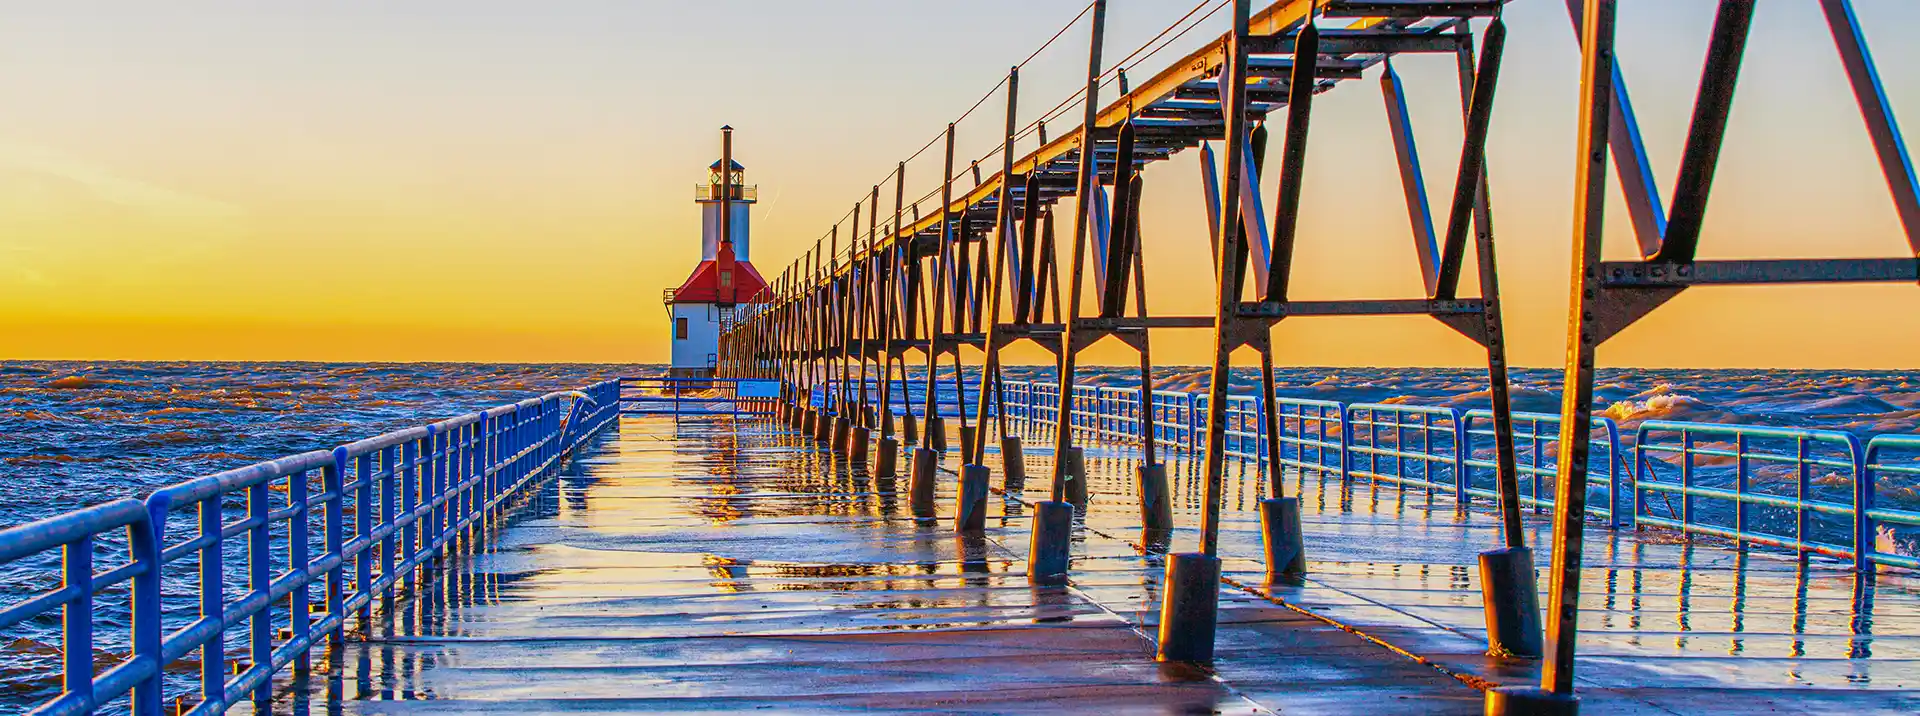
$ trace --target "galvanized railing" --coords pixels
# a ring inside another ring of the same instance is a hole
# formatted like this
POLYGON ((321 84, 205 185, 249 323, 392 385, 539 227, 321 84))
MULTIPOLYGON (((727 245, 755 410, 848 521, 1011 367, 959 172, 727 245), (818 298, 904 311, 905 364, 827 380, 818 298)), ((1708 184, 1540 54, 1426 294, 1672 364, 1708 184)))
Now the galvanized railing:
MULTIPOLYGON (((1920 502, 1920 435, 1879 435, 1868 440, 1842 431, 1659 421, 1644 421, 1625 441, 1615 420, 1595 416, 1587 509, 1612 527, 1662 527, 1850 560, 1862 571, 1878 565, 1920 568, 1920 559, 1894 550, 1920 543, 1920 510, 1876 503, 1884 492, 1910 503, 1920 502)), ((1356 404, 1275 397, 1272 405, 1279 427, 1282 467, 1348 480, 1364 479, 1449 495, 1464 505, 1475 499, 1496 499, 1494 442, 1491 411, 1401 404, 1356 404)), ((1558 415, 1522 412, 1513 414, 1517 468, 1523 505, 1552 506, 1560 421, 1558 415)), ((1069 425, 1082 437, 1119 443, 1140 443, 1138 389, 1077 386, 1069 425)), ((1207 400, 1203 394, 1154 392, 1156 444, 1186 453, 1199 451, 1207 400)), ((1258 395, 1233 395, 1227 408, 1226 453, 1232 457, 1265 463, 1268 435, 1258 395)), ((1057 384, 1009 382, 1006 386, 1006 415, 1025 432, 1044 434, 1058 422, 1057 384)))
POLYGON ((607 381, 577 391, 559 392, 333 448, 261 463, 162 488, 143 500, 123 499, 0 531, 0 565, 13 567, 60 548, 60 586, 0 608, 0 631, 57 613, 61 616, 61 692, 29 713, 80 714, 111 706, 142 716, 159 715, 171 695, 175 710, 189 714, 221 713, 240 701, 270 702, 275 674, 289 666, 307 668, 313 646, 342 646, 349 617, 367 625, 379 601, 384 612, 400 586, 411 592, 423 569, 452 552, 470 548, 526 488, 557 472, 557 465, 618 414, 619 382, 607 381), (177 664, 198 671, 196 690, 168 684, 164 674, 177 664), (129 608, 98 615, 99 599, 125 594, 129 608), (125 638, 95 639, 100 624, 124 624, 125 638), (232 542, 243 544, 244 558, 228 557, 232 542), (102 652, 119 655, 111 663, 95 664, 102 652), (112 559, 109 546, 126 548, 125 558, 112 559))

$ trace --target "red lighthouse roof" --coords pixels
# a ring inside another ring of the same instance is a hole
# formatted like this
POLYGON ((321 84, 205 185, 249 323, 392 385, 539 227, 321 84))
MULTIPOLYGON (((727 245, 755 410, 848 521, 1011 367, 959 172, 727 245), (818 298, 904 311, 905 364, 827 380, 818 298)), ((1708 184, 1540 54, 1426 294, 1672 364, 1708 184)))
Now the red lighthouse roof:
POLYGON ((756 303, 764 301, 767 284, 750 262, 735 261, 732 244, 724 244, 718 249, 716 258, 703 261, 674 293, 674 303, 756 303))

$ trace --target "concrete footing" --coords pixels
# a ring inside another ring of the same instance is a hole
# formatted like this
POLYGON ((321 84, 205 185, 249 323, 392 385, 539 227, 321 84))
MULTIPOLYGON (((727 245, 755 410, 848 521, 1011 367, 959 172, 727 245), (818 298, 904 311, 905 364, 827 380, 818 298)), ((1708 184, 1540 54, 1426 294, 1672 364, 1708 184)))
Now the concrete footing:
POLYGON ((910 511, 915 518, 936 518, 935 498, 936 494, 936 472, 940 456, 933 450, 923 447, 913 449, 910 470, 910 511))
POLYGON ((961 468, 955 518, 955 529, 960 532, 980 532, 985 528, 989 489, 990 472, 985 465, 967 464, 961 468))
POLYGON ((922 445, 935 451, 943 453, 948 449, 943 416, 933 415, 925 418, 923 422, 923 436, 922 445))
POLYGON ((1088 503, 1089 494, 1083 448, 1078 447, 1070 447, 1062 458, 1065 478, 1064 494, 1067 502, 1083 509, 1088 503))
POLYGON ((834 419, 832 437, 833 442, 832 446, 834 450, 844 455, 850 453, 850 441, 853 422, 848 415, 843 413, 834 419))
POLYGON ((1173 527, 1172 511, 1168 476, 1164 464, 1141 464, 1136 470, 1137 484, 1140 500, 1142 527, 1148 530, 1167 530, 1173 527))
POLYGON ((1022 443, 1018 436, 1008 435, 1001 438, 1001 450, 1004 477, 1003 488, 1010 492, 1018 492, 1023 489, 1026 476, 1022 443))
POLYGON ((850 462, 864 464, 868 462, 871 430, 863 426, 855 426, 851 428, 847 446, 847 452, 850 462))
POLYGON ((918 433, 918 425, 915 416, 910 412, 906 412, 901 416, 902 420, 902 433, 901 431, 902 444, 915 445, 919 444, 918 433))
POLYGON ((799 428, 802 435, 810 437, 816 433, 815 424, 819 414, 810 407, 804 407, 802 410, 799 428))
POLYGON ((974 455, 975 440, 977 439, 978 431, 978 426, 970 425, 964 425, 959 428, 959 437, 961 453, 964 460, 974 455))
POLYGON ((1298 497, 1262 499, 1259 506, 1268 580, 1305 575, 1306 570, 1298 497))
POLYGON ((1167 556, 1157 655, 1157 660, 1167 662, 1211 663, 1213 656, 1218 607, 1221 564, 1217 558, 1200 553, 1182 553, 1167 556))
POLYGON ((1573 716, 1579 713, 1578 697, 1570 693, 1562 694, 1532 687, 1508 686, 1485 691, 1484 712, 1487 716, 1573 716))
POLYGON ((1478 556, 1485 617, 1489 639, 1489 654, 1537 658, 1543 654, 1543 635, 1535 569, 1530 548, 1516 547, 1483 552, 1478 556))
POLYGON ((819 411, 815 423, 813 437, 818 441, 826 444, 831 447, 834 434, 834 425, 837 418, 824 409, 819 411))
POLYGON ((1066 581, 1070 562, 1073 514, 1073 505, 1064 502, 1042 501, 1034 504, 1033 526, 1028 561, 1028 579, 1032 584, 1060 584, 1066 581))
POLYGON ((876 443, 877 454, 874 461, 873 474, 877 477, 891 478, 897 476, 897 464, 899 452, 899 441, 892 437, 882 437, 876 443))

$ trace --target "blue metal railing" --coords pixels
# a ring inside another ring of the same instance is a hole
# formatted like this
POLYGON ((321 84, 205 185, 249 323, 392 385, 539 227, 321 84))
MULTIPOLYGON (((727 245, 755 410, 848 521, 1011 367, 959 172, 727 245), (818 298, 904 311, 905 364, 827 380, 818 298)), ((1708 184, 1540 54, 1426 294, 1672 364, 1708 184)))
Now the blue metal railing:
POLYGON ((1871 481, 1865 478, 1865 450, 1858 436, 1840 431, 1648 421, 1635 432, 1636 522, 1855 560, 1864 568, 1871 565, 1871 481))
POLYGON ((1453 408, 1395 404, 1354 404, 1345 406, 1344 429, 1349 475, 1402 486, 1424 488, 1429 492, 1444 491, 1458 498, 1465 497, 1466 454, 1461 430, 1464 422, 1464 412, 1453 408))
POLYGON ((1881 549, 1882 533, 1888 543, 1903 539, 1910 544, 1920 544, 1920 514, 1910 510, 1890 509, 1878 506, 1876 500, 1884 488, 1900 492, 1899 497, 1907 501, 1920 500, 1920 435, 1879 435, 1868 441, 1864 464, 1864 481, 1871 488, 1860 493, 1867 506, 1868 524, 1863 527, 1873 539, 1862 543, 1866 561, 1920 570, 1920 560, 1912 555, 1892 553, 1881 549), (1887 477, 1900 478, 1904 484, 1881 480, 1887 477))
MULTIPOLYGON (((1587 507, 1589 513, 1607 519, 1609 526, 1617 528, 1634 524, 1632 479, 1617 422, 1607 417, 1593 417, 1589 457, 1590 473, 1587 507)), ((1552 503, 1557 464, 1560 415, 1544 413, 1516 412, 1512 414, 1520 501, 1523 506, 1550 507, 1552 503)), ((1467 474, 1463 485, 1464 495, 1456 496, 1464 502, 1475 498, 1497 500, 1497 455, 1492 411, 1483 409, 1465 411, 1461 419, 1462 464, 1467 474)))
POLYGON ((779 396, 780 382, 769 380, 722 378, 628 377, 622 377, 620 381, 619 400, 621 412, 631 414, 700 415, 744 415, 767 414, 775 410, 779 396))
MULTIPOLYGON (((420 570, 452 551, 470 547, 527 487, 555 473, 557 465, 618 414, 619 382, 607 381, 577 391, 559 392, 333 448, 261 463, 161 488, 144 500, 119 500, 0 531, 0 566, 32 560, 57 547, 61 549, 60 586, 0 608, 0 630, 59 612, 62 620, 61 693, 32 709, 34 714, 82 714, 127 699, 127 709, 141 716, 157 716, 170 693, 164 675, 170 666, 190 667, 197 651, 197 700, 184 714, 221 713, 240 701, 270 701, 274 674, 290 665, 306 668, 314 645, 342 646, 349 614, 367 624, 377 600, 392 600, 399 585, 411 592, 420 570), (123 617, 96 615, 96 597, 125 590, 130 606, 123 617), (105 651, 96 642, 95 626, 123 623, 127 635, 105 651), (95 562, 123 530, 127 556, 102 570, 95 562), (126 655, 101 669, 94 662, 102 651, 126 655), (229 559, 227 548, 234 540, 244 544, 244 559, 229 559)), ((186 689, 175 687, 177 704, 187 705, 186 689)))
POLYGON ((37 713, 76 714, 92 712, 98 704, 134 689, 137 703, 151 702, 154 712, 158 712, 157 687, 162 663, 153 630, 155 610, 148 608, 130 624, 132 656, 96 673, 95 596, 120 584, 132 581, 132 600, 137 604, 157 605, 159 586, 157 560, 147 507, 137 500, 125 499, 78 510, 0 532, 0 563, 11 563, 56 548, 61 549, 61 586, 7 606, 0 614, 0 630, 8 630, 25 621, 58 611, 62 617, 60 676, 64 687, 61 695, 37 708, 37 713), (103 571, 96 571, 97 540, 124 529, 130 557, 103 571))
MULTIPOLYGON (((1590 458, 1589 511, 1614 527, 1661 527, 1850 560, 1862 571, 1881 565, 1920 569, 1920 559, 1900 551, 1920 543, 1920 510, 1877 503, 1884 493, 1909 504, 1920 501, 1920 435, 1880 435, 1867 440, 1843 431, 1662 421, 1644 421, 1626 441, 1617 422, 1595 416, 1590 458)), ((1491 411, 1401 404, 1356 404, 1275 397, 1271 411, 1279 422, 1282 466, 1346 480, 1359 478, 1448 494, 1464 505, 1475 499, 1497 499, 1491 411)), ((1560 423, 1558 415, 1522 412, 1513 414, 1517 469, 1523 506, 1552 506, 1560 423)), ((1076 387, 1071 426, 1082 436, 1119 443, 1140 442, 1138 389, 1076 387)), ((1157 445, 1197 453, 1207 401, 1205 395, 1155 391, 1157 445)), ((1268 439, 1259 395, 1233 395, 1227 409, 1226 454, 1265 464, 1268 439)), ((1006 416, 1025 430, 1045 433, 1058 421, 1057 384, 1007 382, 1006 416)))

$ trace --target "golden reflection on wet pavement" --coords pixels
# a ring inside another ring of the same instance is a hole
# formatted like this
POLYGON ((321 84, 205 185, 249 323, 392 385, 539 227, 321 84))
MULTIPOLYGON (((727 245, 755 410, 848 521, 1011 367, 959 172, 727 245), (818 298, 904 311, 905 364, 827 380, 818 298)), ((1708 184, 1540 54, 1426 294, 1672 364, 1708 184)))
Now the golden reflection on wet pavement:
MULTIPOLYGON (((1262 587, 1255 505, 1266 483, 1257 470, 1237 465, 1229 476, 1223 548, 1227 566, 1215 672, 1163 668, 1152 661, 1163 550, 1191 548, 1192 530, 1142 539, 1132 478, 1135 453, 1106 445, 1087 449, 1092 502, 1076 535, 1072 586, 1034 589, 1025 583, 1026 500, 1042 498, 1051 455, 1030 438, 1027 490, 991 500, 986 534, 958 537, 947 520, 917 523, 906 512, 903 481, 876 478, 766 423, 628 416, 594 453, 544 489, 484 550, 438 573, 437 586, 322 667, 292 709, 333 713, 869 712, 1309 713, 1364 705, 1371 714, 1480 713, 1479 686, 1534 679, 1533 663, 1486 656, 1474 555, 1499 539, 1492 514, 1419 491, 1288 474, 1288 491, 1302 497, 1311 573, 1300 583, 1262 587)), ((1913 712, 1920 665, 1920 600, 1909 575, 1856 575, 1841 565, 1662 533, 1591 529, 1580 670, 1587 713, 1913 712)), ((1170 465, 1178 524, 1196 525, 1200 485, 1191 464, 1170 465)), ((951 515, 954 476, 941 474, 939 514, 951 515)), ((1544 526, 1535 524, 1528 540, 1545 544, 1544 526)))
POLYGON ((988 536, 957 537, 946 524, 914 522, 890 480, 876 480, 766 425, 720 419, 682 420, 634 417, 541 494, 484 551, 440 573, 438 587, 328 663, 292 709, 333 713, 534 713, 964 711, 1263 712, 1208 677, 1164 672, 1151 661, 1152 645, 1124 618, 1067 588, 1031 589, 1001 524, 988 536))

